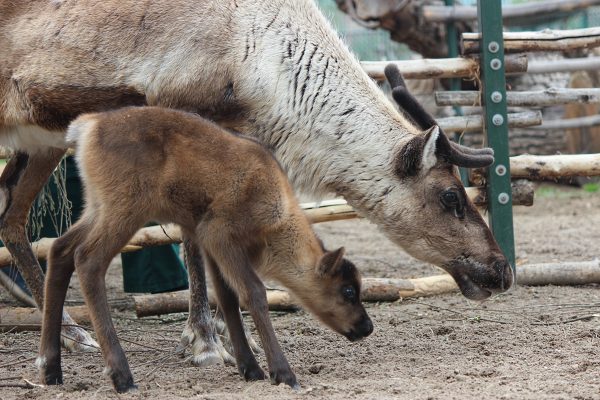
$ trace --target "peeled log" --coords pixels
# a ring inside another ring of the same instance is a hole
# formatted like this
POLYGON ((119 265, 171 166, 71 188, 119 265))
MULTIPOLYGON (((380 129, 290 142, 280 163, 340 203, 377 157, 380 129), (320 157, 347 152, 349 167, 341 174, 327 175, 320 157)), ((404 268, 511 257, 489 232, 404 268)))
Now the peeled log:
MULTIPOLYGON (((468 116, 462 116, 442 118, 437 119, 438 125, 446 132, 464 132, 481 131, 483 128, 483 117, 480 115, 470 115, 468 116)), ((542 124, 542 115, 540 111, 528 111, 526 112, 508 114, 508 126, 512 128, 519 127, 527 127, 542 124)))
POLYGON ((511 177, 515 178, 519 177, 532 179, 541 178, 555 178, 579 176, 600 176, 600 153, 596 154, 558 155, 541 156, 531 155, 521 155, 510 158, 510 167, 511 177))
MULTIPOLYGON (((533 91, 507 92, 506 100, 508 106, 531 107, 538 107, 563 104, 578 103, 584 104, 591 103, 600 103, 600 89, 593 88, 585 89, 573 89, 552 88, 541 91, 533 91)), ((476 91, 439 91, 434 94, 437 106, 452 106, 456 105, 465 106, 480 106, 480 92, 476 91)))
MULTIPOLYGON (((404 60, 376 61, 362 61, 361 65, 371 78, 381 81, 385 79, 384 68, 391 63, 396 64, 405 79, 459 78, 477 78, 479 71, 479 60, 476 57, 472 58, 452 58, 430 59, 404 60)), ((520 54, 505 57, 505 70, 506 74, 523 73, 527 72, 528 64, 526 55, 520 54)))
MULTIPOLYGON (((555 30, 547 29, 537 32, 503 32, 505 54, 521 52, 560 51, 568 51, 578 49, 588 49, 600 46, 600 28, 595 27, 591 28, 566 30, 555 30)), ((464 55, 480 53, 480 33, 463 33, 461 42, 462 52, 464 55)))
MULTIPOLYGON (((15 307, 3 307, 0 311, 0 332, 13 331, 36 331, 41 329, 42 316, 37 308, 15 307)), ((66 310, 75 321, 77 323, 81 325, 91 325, 91 322, 88 311, 86 306, 75 306, 71 307, 65 307, 66 310)))
MULTIPOLYGON (((524 20, 546 15, 569 12, 584 9, 591 6, 600 4, 600 0, 546 0, 544 1, 532 2, 521 4, 510 4, 502 6, 502 17, 505 24, 510 24, 511 20, 515 20, 517 24, 524 20)), ((448 6, 435 5, 429 6, 422 6, 422 18, 429 22, 473 21, 477 20, 477 7, 460 5, 448 6)))
MULTIPOLYGON (((134 296, 135 311, 137 316, 141 317, 182 312, 187 312, 189 308, 189 289, 175 292, 134 296)), ((270 310, 293 310, 298 308, 287 291, 275 289, 267 289, 267 300, 270 310)), ((208 291, 209 303, 212 308, 216 307, 217 303, 216 296, 210 288, 208 291)), ((242 309, 245 309, 245 305, 241 304, 242 309)))

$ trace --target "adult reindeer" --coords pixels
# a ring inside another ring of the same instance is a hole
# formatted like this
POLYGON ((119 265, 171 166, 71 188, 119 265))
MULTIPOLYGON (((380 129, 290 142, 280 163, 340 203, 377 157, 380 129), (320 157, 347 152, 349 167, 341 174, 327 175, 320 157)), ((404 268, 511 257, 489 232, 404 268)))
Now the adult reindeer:
MULTIPOLYGON (((435 126, 425 131, 399 113, 362 69, 311 0, 153 0, 77 0, 0 0, 0 143, 16 150, 0 178, 0 234, 40 306, 43 300, 42 273, 25 235, 25 221, 32 201, 65 152, 64 132, 69 122, 82 112, 100 111, 126 105, 158 105, 192 111, 253 136, 271 148, 297 188, 313 194, 335 193, 342 196, 360 213, 379 226, 389 238, 417 258, 442 267, 454 277, 465 296, 480 300, 512 286, 511 268, 486 225, 468 198, 457 176, 455 165, 468 167, 489 165, 493 159, 488 152, 467 151, 451 145, 435 126)), ((190 316, 183 340, 191 340, 195 360, 200 363, 218 359, 223 354, 215 338, 204 290, 192 286, 190 316)), ((191 282, 204 281, 204 272, 198 249, 186 242, 191 282)), ((92 340, 75 327, 67 327, 67 334, 82 342, 92 340)), ((113 150, 135 152, 135 148, 117 148, 113 150)), ((73 323, 65 314, 64 323, 73 323)))

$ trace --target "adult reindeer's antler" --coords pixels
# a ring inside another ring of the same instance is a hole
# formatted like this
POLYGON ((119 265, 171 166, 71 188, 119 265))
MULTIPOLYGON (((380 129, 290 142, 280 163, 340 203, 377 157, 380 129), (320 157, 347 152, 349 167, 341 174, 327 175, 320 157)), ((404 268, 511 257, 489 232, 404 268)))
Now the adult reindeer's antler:
MULTIPOLYGON (((406 116, 418 125, 421 129, 426 130, 437 124, 435 120, 422 106, 408 90, 404 80, 398 68, 395 64, 388 64, 385 69, 385 75, 392 88, 392 96, 404 112, 406 116)), ((461 167, 474 168, 489 166, 494 162, 494 151, 490 148, 474 149, 461 145, 450 140, 442 131, 438 145, 437 154, 443 157, 449 162, 461 167)))

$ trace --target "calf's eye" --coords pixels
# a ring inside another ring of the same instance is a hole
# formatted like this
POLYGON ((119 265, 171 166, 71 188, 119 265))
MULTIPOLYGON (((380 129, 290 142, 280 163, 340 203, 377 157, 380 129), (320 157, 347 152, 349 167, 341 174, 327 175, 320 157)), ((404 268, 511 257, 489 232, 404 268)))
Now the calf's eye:
POLYGON ((356 298, 356 291, 354 287, 350 286, 344 286, 342 290, 342 294, 345 300, 350 301, 354 301, 356 298))

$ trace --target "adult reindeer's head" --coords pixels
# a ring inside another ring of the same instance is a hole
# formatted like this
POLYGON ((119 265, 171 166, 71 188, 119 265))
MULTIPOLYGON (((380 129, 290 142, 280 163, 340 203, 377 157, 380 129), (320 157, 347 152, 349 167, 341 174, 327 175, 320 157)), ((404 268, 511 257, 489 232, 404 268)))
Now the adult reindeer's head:
POLYGON ((413 121, 423 132, 400 146, 395 155, 393 167, 396 177, 403 182, 401 191, 396 194, 390 192, 389 207, 398 211, 389 216, 389 224, 402 220, 402 230, 391 228, 385 230, 395 239, 411 254, 421 259, 440 266, 452 275, 464 295, 471 299, 484 299, 494 293, 507 290, 513 284, 513 275, 510 265, 498 246, 485 222, 467 195, 458 175, 457 167, 475 168, 489 166, 494 161, 492 148, 471 149, 450 141, 434 120, 408 91, 400 73, 395 65, 389 64, 384 72, 392 87, 392 95, 408 119, 413 121))

